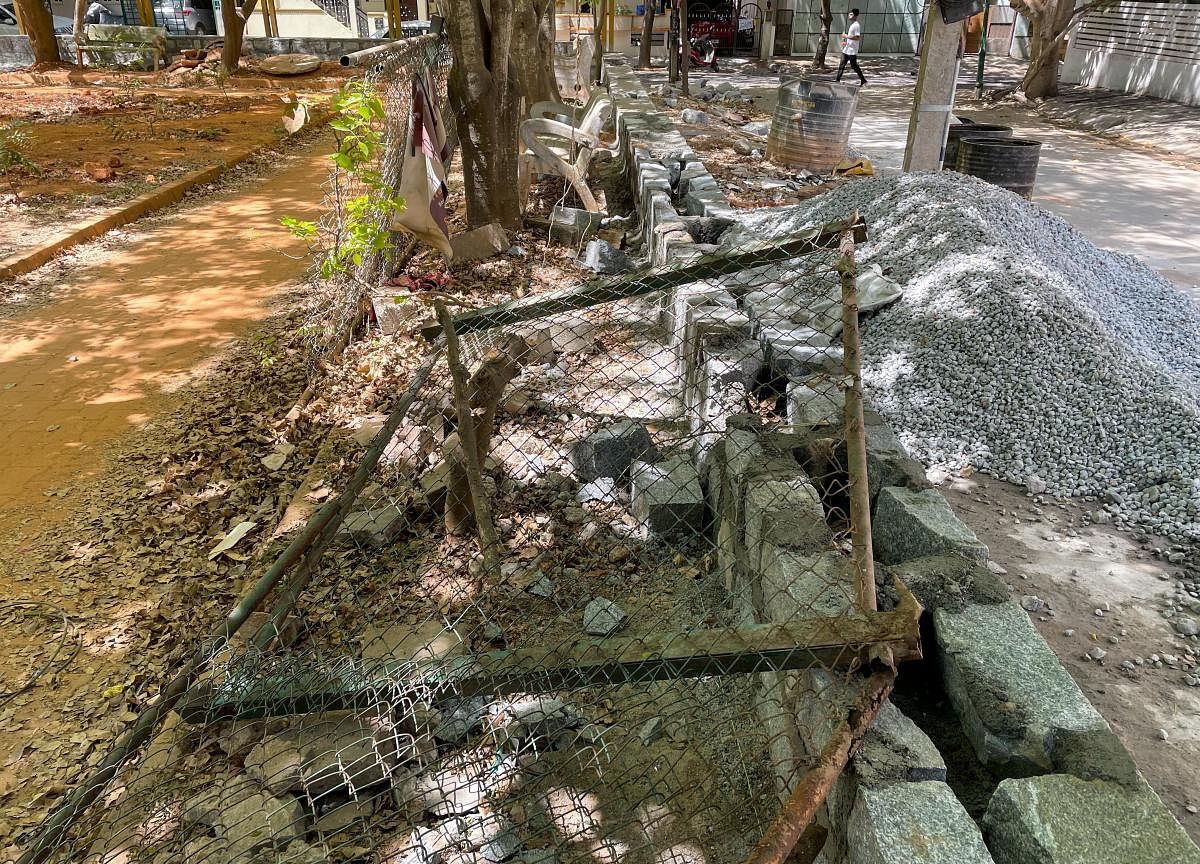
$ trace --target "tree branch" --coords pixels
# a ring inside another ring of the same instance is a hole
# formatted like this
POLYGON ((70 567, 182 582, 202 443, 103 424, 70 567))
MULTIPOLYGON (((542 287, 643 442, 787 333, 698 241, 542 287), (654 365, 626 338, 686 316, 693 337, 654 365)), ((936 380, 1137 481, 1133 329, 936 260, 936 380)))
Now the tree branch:
POLYGON ((1071 27, 1075 20, 1088 12, 1098 10, 1105 7, 1115 6, 1120 0, 1094 0, 1094 2, 1089 3, 1074 9, 1071 14, 1060 28, 1054 33, 1052 41, 1057 42, 1060 37, 1071 27))
MULTIPOLYGON (((435 308, 447 340, 447 362, 452 378, 453 398, 457 413, 459 444, 471 500, 475 526, 478 533, 485 570, 494 581, 498 581, 500 571, 498 539, 492 517, 490 504, 482 479, 482 461, 478 448, 475 419, 469 402, 468 381, 458 353, 458 342, 451 316, 445 305, 436 302, 435 308)), ((452 488, 447 494, 454 495, 452 488)))

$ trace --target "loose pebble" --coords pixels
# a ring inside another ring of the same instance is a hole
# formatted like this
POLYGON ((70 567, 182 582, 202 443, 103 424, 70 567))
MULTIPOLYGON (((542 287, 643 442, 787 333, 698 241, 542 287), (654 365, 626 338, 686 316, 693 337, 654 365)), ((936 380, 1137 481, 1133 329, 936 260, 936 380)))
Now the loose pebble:
MULTIPOLYGON (((855 251, 861 268, 878 262, 903 292, 903 299, 873 315, 862 331, 863 379, 875 408, 889 421, 915 459, 955 472, 969 467, 1024 486, 1029 493, 1060 498, 1092 498, 1115 524, 1138 525, 1177 542, 1200 540, 1200 408, 1194 395, 1200 385, 1200 305, 1142 260, 1099 248, 1066 221, 991 184, 950 172, 877 177, 843 185, 800 205, 750 218, 722 238, 722 245, 733 246, 826 223, 856 209, 871 227, 871 238, 855 251)), ((1186 561, 1187 552, 1174 548, 1164 554, 1168 561, 1186 561)))

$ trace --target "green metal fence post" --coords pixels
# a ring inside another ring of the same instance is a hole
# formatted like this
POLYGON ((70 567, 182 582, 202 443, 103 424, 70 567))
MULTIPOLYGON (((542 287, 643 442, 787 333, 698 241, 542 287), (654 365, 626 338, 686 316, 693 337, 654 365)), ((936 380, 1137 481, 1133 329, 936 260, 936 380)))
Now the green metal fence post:
POLYGON ((984 86, 984 73, 987 50, 987 32, 990 7, 990 3, 985 3, 981 28, 981 40, 978 54, 977 75, 977 95, 982 97, 984 86))

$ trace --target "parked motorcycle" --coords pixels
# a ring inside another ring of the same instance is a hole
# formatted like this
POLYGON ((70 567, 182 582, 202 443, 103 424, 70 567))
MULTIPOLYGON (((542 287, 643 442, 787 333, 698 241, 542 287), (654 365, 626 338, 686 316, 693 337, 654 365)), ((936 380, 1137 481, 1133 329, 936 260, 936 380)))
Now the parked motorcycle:
POLYGON ((689 68, 707 67, 714 72, 719 72, 716 53, 717 43, 707 36, 689 38, 689 68))

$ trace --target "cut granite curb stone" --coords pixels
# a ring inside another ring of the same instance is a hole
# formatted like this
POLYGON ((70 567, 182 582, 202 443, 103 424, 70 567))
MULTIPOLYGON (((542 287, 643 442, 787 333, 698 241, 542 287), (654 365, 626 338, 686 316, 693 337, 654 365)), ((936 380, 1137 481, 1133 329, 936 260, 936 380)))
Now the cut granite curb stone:
POLYGON ((657 463, 635 462, 631 472, 631 510, 646 536, 664 539, 677 539, 698 535, 704 530, 706 509, 704 494, 697 469, 686 455, 675 455, 657 463))
POLYGON ((945 688, 967 735, 982 763, 1011 777, 1054 770, 1054 743, 1057 736, 1070 735, 1076 746, 1081 746, 1077 736, 1095 735, 1101 741, 1111 734, 1105 722, 1091 705, 1019 606, 1009 603, 990 605, 971 604, 959 613, 937 608, 933 614, 935 633, 942 657, 945 688))
POLYGON ((1200 864, 1200 851, 1154 793, 1145 787, 1135 792, 1105 781, 1088 781, 1064 774, 1003 780, 991 800, 983 820, 984 832, 996 864, 1200 864))
MULTIPOLYGON (((835 781, 826 800, 829 833, 823 850, 828 860, 845 862, 858 837, 851 827, 851 816, 861 790, 908 783, 940 782, 946 779, 946 765, 935 745, 921 729, 889 701, 884 703, 863 739, 862 745, 851 761, 850 768, 835 781)), ((822 750, 834 730, 834 724, 824 707, 832 697, 842 701, 854 697, 825 670, 809 670, 800 676, 804 691, 798 702, 798 726, 802 731, 804 759, 809 759, 822 750)), ((948 813, 932 821, 956 820, 961 807, 956 800, 945 802, 948 813)))
POLYGON ((813 376, 805 379, 789 382, 786 389, 786 409, 788 423, 795 426, 830 424, 840 424, 844 412, 845 396, 835 379, 823 376, 813 376))
MULTIPOLYGON (((914 559, 887 567, 886 574, 900 579, 928 613, 942 608, 951 612, 960 612, 971 604, 991 604, 1007 602, 1010 598, 1009 589, 997 576, 981 564, 953 554, 940 554, 914 559)), ((882 587, 885 592, 891 580, 885 580, 882 587)))
POLYGON ((994 864, 980 832, 946 783, 928 781, 913 783, 902 783, 870 788, 860 788, 848 825, 848 835, 854 839, 849 845, 848 864, 994 864))
POLYGON ((891 702, 884 702, 852 761, 854 773, 859 782, 872 785, 898 781, 903 782, 946 781, 947 767, 939 751, 926 734, 891 702))
POLYGON ((854 574, 848 558, 840 552, 830 551, 814 554, 807 554, 786 550, 779 550, 773 554, 764 554, 760 573, 762 601, 761 605, 767 620, 777 623, 785 623, 799 618, 814 617, 837 617, 855 614, 855 589, 854 574))
POLYGON ((942 495, 935 489, 915 490, 898 487, 885 487, 879 494, 872 523, 872 536, 876 557, 885 564, 893 564, 929 555, 951 552, 985 564, 988 559, 988 549, 965 524, 957 518, 942 495))
POLYGON ((769 546, 809 553, 815 553, 831 548, 833 537, 826 521, 820 496, 797 465, 791 475, 777 476, 767 475, 748 484, 744 502, 744 517, 745 545, 748 552, 750 567, 762 571, 770 561, 765 557, 769 546))
POLYGON ((901 487, 918 490, 930 487, 922 465, 910 457, 894 432, 883 418, 871 411, 866 411, 864 417, 867 457, 867 472, 870 497, 873 505, 884 487, 901 487))
POLYGON ((657 454, 646 427, 634 421, 627 420, 600 427, 571 447, 571 457, 579 479, 586 483, 605 477, 623 480, 628 478, 630 469, 634 462, 657 462, 657 454))

